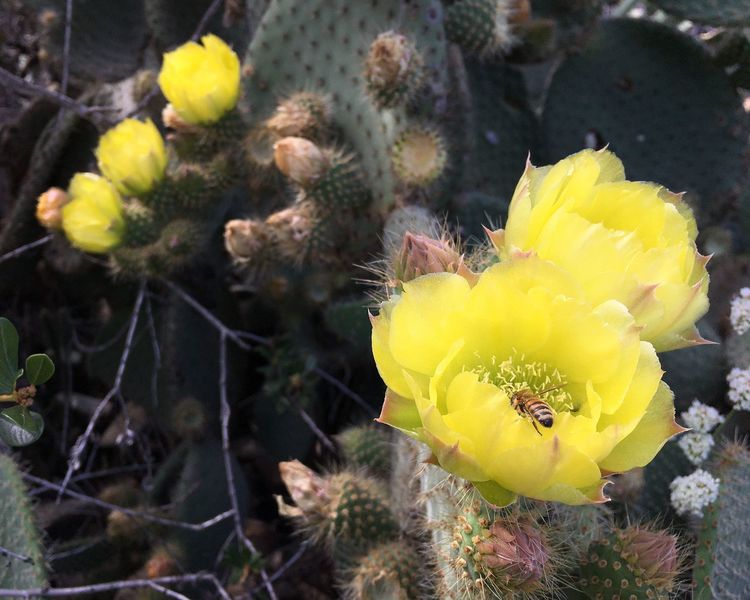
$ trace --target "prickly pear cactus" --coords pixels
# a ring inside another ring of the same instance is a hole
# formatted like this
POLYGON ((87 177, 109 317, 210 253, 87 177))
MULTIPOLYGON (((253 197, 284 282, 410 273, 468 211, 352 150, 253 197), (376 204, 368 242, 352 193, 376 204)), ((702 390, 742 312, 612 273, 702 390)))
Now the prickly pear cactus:
POLYGON ((704 516, 697 542, 697 552, 693 574, 694 599, 711 598, 723 599, 747 597, 750 593, 750 577, 745 566, 750 558, 750 552, 745 541, 750 533, 746 517, 747 511, 750 507, 750 480, 747 475, 750 464, 750 452, 740 444, 730 444, 719 453, 716 460, 716 473, 720 480, 719 498, 715 504, 709 508, 704 516))
POLYGON ((403 106, 381 112, 368 91, 364 75, 365 63, 371 45, 380 33, 393 29, 410 39, 425 59, 428 83, 438 97, 444 94, 440 79, 445 53, 440 16, 440 3, 432 0, 420 0, 407 6, 396 0, 381 0, 371 3, 319 0, 301 3, 290 0, 275 0, 268 9, 248 50, 246 59, 244 108, 246 117, 252 125, 270 117, 277 104, 287 95, 296 91, 314 91, 331 99, 333 124, 341 130, 343 140, 355 153, 376 205, 381 212, 393 204, 394 182, 390 164, 390 148, 396 134, 404 124, 406 117, 403 106))
POLYGON ((12 458, 6 455, 0 454, 0 517, 2 525, 0 529, 0 546, 28 559, 26 560, 4 556, 0 557, 0 587, 8 589, 44 587, 48 584, 42 542, 33 517, 31 504, 17 466, 12 458))
POLYGON ((746 136, 746 118, 735 89, 726 75, 694 40, 666 26, 651 21, 614 19, 602 22, 581 52, 569 57, 556 72, 549 88, 542 118, 542 130, 545 158, 552 163, 584 146, 600 148, 606 145, 623 159, 629 179, 660 182, 674 191, 687 191, 689 203, 698 209, 699 217, 723 215, 742 189, 747 171, 742 157, 746 136))

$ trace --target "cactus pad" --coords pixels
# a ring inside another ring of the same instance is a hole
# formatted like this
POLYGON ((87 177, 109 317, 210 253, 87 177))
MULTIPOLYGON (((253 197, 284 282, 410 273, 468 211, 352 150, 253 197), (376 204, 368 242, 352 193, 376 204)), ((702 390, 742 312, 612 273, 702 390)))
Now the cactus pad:
POLYGON ((688 191, 688 201, 715 215, 722 215, 743 186, 747 172, 744 156, 746 140, 746 117, 732 82, 695 40, 666 26, 644 20, 614 20, 604 21, 580 53, 569 57, 556 73, 550 86, 543 116, 543 131, 547 162, 554 162, 578 150, 585 145, 601 147, 607 144, 623 160, 629 180, 657 181, 675 191, 688 191))
POLYGON ((26 494, 25 488, 16 464, 9 456, 0 454, 0 547, 31 558, 32 563, 23 562, 15 558, 0 557, 0 588, 25 588, 42 587, 47 585, 44 563, 43 549, 31 510, 31 504, 26 494))

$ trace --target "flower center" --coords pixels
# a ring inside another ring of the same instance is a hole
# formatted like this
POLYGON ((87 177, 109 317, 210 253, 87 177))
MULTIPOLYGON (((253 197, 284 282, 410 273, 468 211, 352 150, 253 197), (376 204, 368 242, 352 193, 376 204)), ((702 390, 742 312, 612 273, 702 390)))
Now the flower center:
POLYGON ((529 390, 550 406, 556 413, 563 411, 570 412, 576 410, 570 392, 566 389, 567 379, 555 368, 545 363, 525 359, 524 355, 514 351, 509 357, 502 361, 493 356, 489 366, 483 365, 475 370, 481 381, 492 384, 504 391, 509 398, 521 390, 529 390))

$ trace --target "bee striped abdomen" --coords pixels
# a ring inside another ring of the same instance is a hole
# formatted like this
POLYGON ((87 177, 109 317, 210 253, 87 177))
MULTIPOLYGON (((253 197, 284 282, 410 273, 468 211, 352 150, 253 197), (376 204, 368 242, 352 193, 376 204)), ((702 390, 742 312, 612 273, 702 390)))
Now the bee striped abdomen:
MULTIPOLYGON (((511 398, 511 404, 518 414, 522 416, 528 415, 535 430, 541 435, 537 427, 536 422, 547 428, 552 427, 554 422, 554 414, 550 406, 544 401, 540 399, 538 394, 529 389, 523 389, 515 392, 511 398)), ((547 393, 547 389, 540 393, 547 393)))
POLYGON ((529 414, 529 415, 543 426, 547 428, 551 427, 553 424, 553 412, 546 402, 539 400, 532 400, 526 402, 526 410, 529 414))

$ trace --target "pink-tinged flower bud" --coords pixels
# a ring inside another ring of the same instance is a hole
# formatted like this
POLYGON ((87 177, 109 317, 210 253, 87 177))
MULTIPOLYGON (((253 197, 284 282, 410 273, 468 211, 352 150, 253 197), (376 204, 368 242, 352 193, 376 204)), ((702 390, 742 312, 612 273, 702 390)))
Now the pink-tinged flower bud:
POLYGON ((623 532, 622 539, 623 548, 622 554, 630 564, 641 571, 645 580, 652 585, 658 588, 670 588, 679 570, 679 552, 676 536, 664 531, 652 531, 634 527, 623 532))
POLYGON ((312 142, 304 138, 296 137, 285 137, 274 144, 274 160, 277 168, 294 182, 304 187, 312 183, 328 169, 329 162, 322 150, 312 142))
POLYGON ((242 263, 247 262, 258 255, 267 242, 267 237, 266 229, 262 222, 250 219, 245 220, 235 219, 229 221, 225 224, 224 239, 225 248, 232 258, 237 262, 242 263))
POLYGON ((458 253, 452 241, 446 238, 440 239, 434 239, 422 234, 414 234, 408 231, 404 236, 401 249, 396 257, 393 265, 396 278, 398 282, 407 282, 425 274, 446 272, 459 274, 472 284, 476 281, 477 276, 469 270, 464 263, 463 256, 458 253))
POLYGON ((476 551, 480 554, 482 563, 494 572, 495 576, 502 579, 506 585, 526 591, 531 591, 539 585, 544 574, 549 557, 545 541, 540 532, 529 524, 518 524, 496 521, 491 526, 485 539, 476 543, 476 551))
POLYGON ((300 516, 311 516, 318 515, 325 510, 330 503, 330 483, 298 460, 280 462, 279 467, 280 475, 290 494, 300 512, 300 516))
POLYGON ((62 225, 62 207, 70 201, 70 198, 64 190, 56 187, 52 187, 38 197, 36 212, 36 217, 39 223, 44 227, 48 229, 61 229, 62 225))

